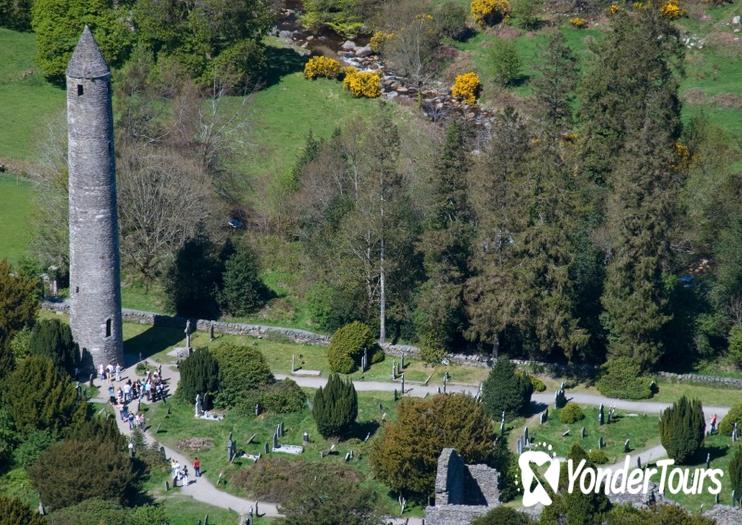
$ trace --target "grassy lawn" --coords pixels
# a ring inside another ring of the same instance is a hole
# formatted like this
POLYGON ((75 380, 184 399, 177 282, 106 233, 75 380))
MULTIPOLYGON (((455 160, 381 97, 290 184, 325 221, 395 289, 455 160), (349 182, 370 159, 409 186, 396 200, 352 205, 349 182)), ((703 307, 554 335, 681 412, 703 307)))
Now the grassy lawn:
MULTIPOLYGON (((283 420, 285 431, 281 443, 301 445, 304 431, 310 434, 311 442, 305 446, 305 452, 299 456, 271 453, 271 456, 282 457, 293 460, 320 463, 341 463, 358 470, 364 477, 363 484, 372 488, 380 494, 383 511, 390 513, 399 512, 396 500, 382 484, 372 478, 368 458, 371 442, 363 442, 366 435, 375 433, 379 426, 382 413, 387 413, 386 420, 393 420, 395 416, 395 406, 391 394, 379 393, 359 393, 358 423, 349 438, 336 444, 337 454, 320 459, 320 451, 328 449, 331 444, 319 435, 309 409, 296 413, 281 415, 266 413, 259 416, 239 414, 235 411, 230 411, 222 422, 211 422, 194 419, 192 404, 174 400, 166 406, 160 403, 147 406, 147 416, 154 436, 160 441, 170 446, 179 448, 192 458, 197 455, 201 458, 205 475, 215 484, 222 472, 224 477, 220 487, 238 495, 250 496, 229 482, 231 475, 241 469, 251 468, 253 462, 246 459, 237 459, 229 466, 226 456, 226 445, 228 434, 232 432, 238 448, 250 454, 264 453, 264 444, 270 442, 277 425, 283 420), (214 448, 188 453, 179 446, 180 440, 193 437, 213 439, 214 448), (344 463, 344 455, 352 449, 355 458, 349 463, 344 463), (248 445, 247 440, 254 434, 256 438, 248 445), (170 407, 170 416, 166 414, 170 407)), ((407 511, 417 514, 421 513, 421 508, 414 508, 407 511)))
POLYGON ((57 116, 64 108, 65 94, 63 90, 48 83, 39 72, 33 61, 35 50, 35 36, 31 33, 21 33, 0 27, 0 123, 0 161, 4 158, 13 161, 33 161, 36 156, 36 150, 39 140, 45 138, 45 133, 49 122, 54 122, 57 116))
MULTIPOLYGON (((31 183, 11 175, 0 175, 0 259, 6 258, 13 264, 28 253, 28 245, 31 237, 33 202, 33 187, 31 183)), ((2 111, 3 104, 0 104, 0 111, 2 111)), ((5 128, 0 125, 0 130, 5 128)))
POLYGON ((543 425, 533 424, 529 429, 529 435, 538 442, 545 442, 553 447, 557 454, 562 457, 566 457, 574 443, 578 443, 587 451, 598 448, 599 437, 602 436, 606 445, 603 450, 609 458, 611 463, 618 461, 624 457, 624 440, 630 439, 631 450, 640 450, 659 443, 658 426, 658 416, 639 414, 635 416, 630 416, 625 412, 617 411, 617 420, 610 424, 598 425, 598 407, 581 406, 585 418, 575 423, 567 425, 559 422, 559 410, 550 408, 548 421, 543 425), (581 427, 586 428, 586 438, 581 437, 581 427), (562 435, 567 430, 571 431, 564 438, 562 435))
MULTIPOLYGON (((230 511, 217 507, 198 502, 189 497, 178 496, 164 498, 157 502, 163 506, 170 525, 193 525, 199 521, 204 522, 205 515, 208 515, 208 523, 211 525, 233 525, 237 522, 239 517, 236 512, 230 511)), ((252 520, 257 525, 265 524, 270 522, 266 517, 252 520)))

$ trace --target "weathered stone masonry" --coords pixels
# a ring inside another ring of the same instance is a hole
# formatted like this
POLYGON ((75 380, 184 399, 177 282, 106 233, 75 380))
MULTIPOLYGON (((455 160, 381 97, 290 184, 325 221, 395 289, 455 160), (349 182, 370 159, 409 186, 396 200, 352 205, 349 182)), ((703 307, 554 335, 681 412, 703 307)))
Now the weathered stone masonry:
POLYGON ((88 27, 86 26, 67 67, 67 119, 68 129, 70 282, 71 330, 85 357, 89 355, 93 360, 84 362, 85 369, 100 363, 123 363, 119 246, 116 195, 114 145, 110 71, 88 27))

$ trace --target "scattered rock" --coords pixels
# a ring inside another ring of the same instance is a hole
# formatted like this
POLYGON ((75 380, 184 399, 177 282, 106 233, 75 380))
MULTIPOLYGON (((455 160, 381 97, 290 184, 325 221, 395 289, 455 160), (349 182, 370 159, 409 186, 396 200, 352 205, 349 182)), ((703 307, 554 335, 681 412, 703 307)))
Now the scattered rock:
POLYGON ((210 438, 206 438, 195 437, 191 438, 183 439, 178 442, 178 449, 185 449, 195 451, 210 449, 214 447, 214 441, 210 438))
POLYGON ((369 45, 358 48, 356 48, 355 52, 356 56, 361 57, 361 58, 370 56, 373 53, 369 45))
POLYGON ((283 30, 278 33, 278 37, 283 40, 292 40, 293 38, 293 31, 283 30))
POLYGON ((356 44, 352 41, 351 40, 347 40, 341 45, 341 49, 347 51, 352 51, 356 49, 357 48, 356 44))
POLYGON ((740 15, 737 15, 732 18, 732 24, 735 25, 740 25, 741 21, 741 19, 740 15))

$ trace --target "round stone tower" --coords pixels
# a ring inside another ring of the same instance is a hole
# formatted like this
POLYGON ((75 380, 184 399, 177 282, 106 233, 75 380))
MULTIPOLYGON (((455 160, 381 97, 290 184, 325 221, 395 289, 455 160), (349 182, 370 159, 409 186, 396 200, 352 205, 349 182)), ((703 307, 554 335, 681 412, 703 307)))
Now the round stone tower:
POLYGON ((119 238, 117 215, 111 84, 110 71, 87 25, 69 62, 66 74, 68 139, 69 189, 70 295, 72 333, 83 354, 82 368, 88 370, 100 364, 123 364, 120 281, 119 238))

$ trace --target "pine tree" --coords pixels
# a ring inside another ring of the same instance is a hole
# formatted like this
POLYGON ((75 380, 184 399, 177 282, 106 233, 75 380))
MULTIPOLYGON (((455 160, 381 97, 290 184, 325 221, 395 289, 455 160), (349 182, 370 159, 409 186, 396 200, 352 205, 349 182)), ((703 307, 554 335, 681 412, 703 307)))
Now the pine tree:
POLYGON ((0 496, 0 525, 45 525, 46 521, 43 516, 31 511, 27 504, 18 499, 4 496, 0 496))
POLYGON ((421 237, 419 247, 424 256, 424 266, 427 278, 421 289, 417 304, 416 329, 423 346, 449 351, 466 329, 466 318, 463 299, 464 284, 469 275, 468 262, 473 231, 472 218, 467 196, 467 178, 470 162, 465 147, 463 130, 460 124, 454 123, 448 127, 445 141, 430 181, 433 194, 425 230, 421 237))
POLYGON ((340 436, 347 432, 354 423, 357 417, 358 409, 357 393, 351 380, 343 381, 338 374, 331 374, 325 387, 320 387, 316 393, 313 401, 312 414, 319 432, 323 437, 340 436))
POLYGON ((178 315, 189 317, 204 318, 216 318, 219 312, 216 296, 221 273, 220 263, 215 254, 215 246, 206 236, 200 235, 185 242, 178 252, 167 274, 165 281, 165 289, 169 306, 175 310, 178 315))
POLYGON ((201 348, 195 350, 189 357, 182 362, 179 368, 180 372, 180 380, 176 396, 188 402, 194 402, 197 395, 206 396, 204 407, 208 408, 208 400, 215 395, 219 388, 219 369, 217 360, 215 359, 208 348, 201 348))
POLYGON ((250 247, 241 244, 236 247, 236 252, 227 259, 222 279, 222 286, 219 294, 220 304, 223 310, 234 316, 244 316, 254 311, 263 305, 268 294, 267 289, 259 277, 259 264, 257 256, 250 247))
POLYGON ((74 342, 69 325, 62 322, 57 319, 39 321, 32 329, 29 350, 31 354, 50 358, 59 369, 72 374, 79 364, 80 354, 78 345, 74 342))
POLYGON ((0 378, 13 369, 14 359, 9 347, 10 342, 16 333, 33 324, 39 305, 39 297, 36 280, 20 272, 15 272, 7 260, 3 259, 0 262, 0 378))
POLYGON ((527 374, 518 371, 513 363, 506 359, 499 358, 482 386, 482 401, 487 412, 491 417, 499 420, 504 410, 506 417, 510 419, 524 412, 530 405, 531 396, 533 392, 533 386, 527 374))
POLYGON ((670 407, 663 411, 659 424, 661 442, 670 457, 680 464, 686 464, 701 447, 703 443, 705 432, 705 420, 700 400, 690 400, 684 396, 670 407))
POLYGON ((534 96, 538 105, 538 112, 543 130, 550 140, 554 141, 564 132, 570 129, 573 123, 572 112, 572 105, 577 79, 577 60, 567 44, 561 31, 556 30, 551 33, 543 59, 538 69, 542 75, 533 80, 534 96))
POLYGON ((730 462, 728 468, 731 490, 735 492, 735 494, 742 494, 742 446, 736 446, 730 462))

